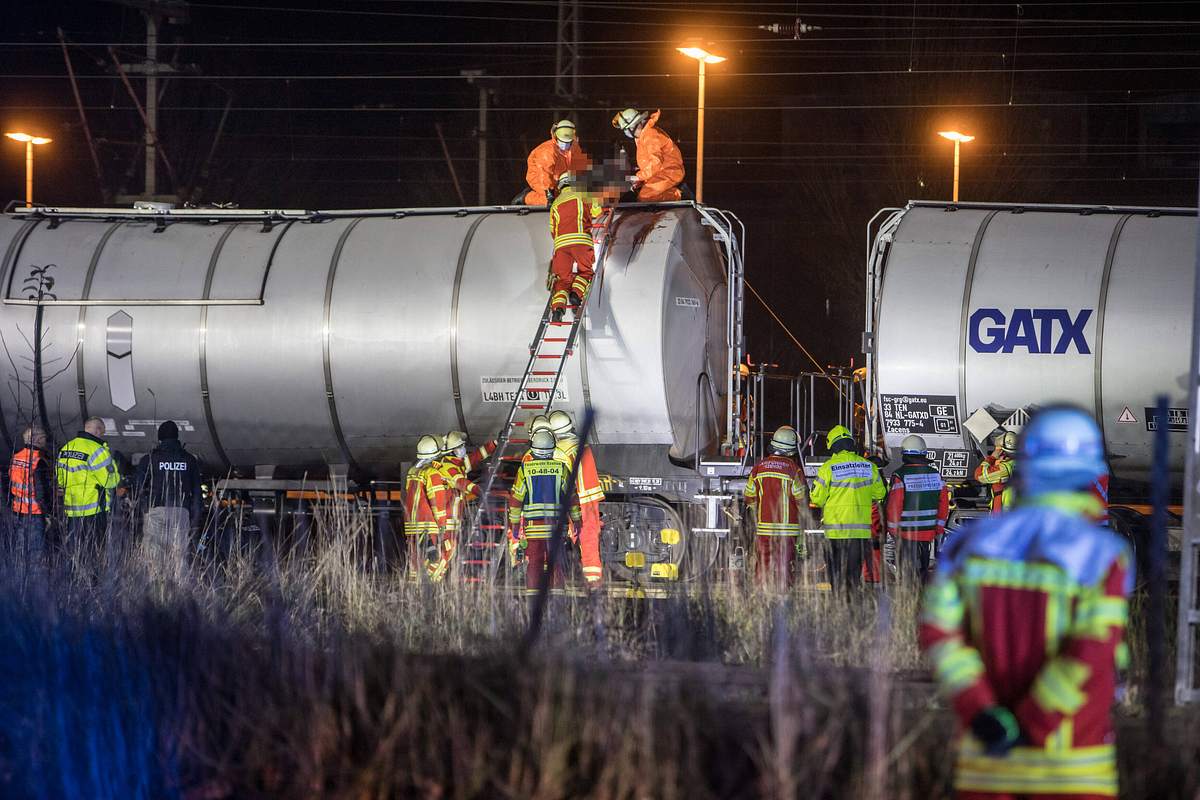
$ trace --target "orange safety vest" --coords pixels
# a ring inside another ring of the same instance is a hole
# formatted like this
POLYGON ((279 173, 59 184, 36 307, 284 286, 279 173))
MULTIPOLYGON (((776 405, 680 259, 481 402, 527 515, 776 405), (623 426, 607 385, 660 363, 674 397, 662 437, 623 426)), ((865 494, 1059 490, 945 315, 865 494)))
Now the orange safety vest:
POLYGON ((43 512, 37 500, 36 483, 36 474, 42 454, 36 449, 27 447, 15 454, 10 464, 9 477, 13 511, 18 514, 33 515, 41 515, 43 512))

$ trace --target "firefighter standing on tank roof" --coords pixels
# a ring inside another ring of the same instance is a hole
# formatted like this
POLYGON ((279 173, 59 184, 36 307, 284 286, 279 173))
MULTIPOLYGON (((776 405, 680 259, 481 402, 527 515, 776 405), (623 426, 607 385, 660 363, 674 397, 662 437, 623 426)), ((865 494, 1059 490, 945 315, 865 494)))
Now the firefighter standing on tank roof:
POLYGON ((627 108, 614 115, 611 125, 636 142, 637 174, 631 178, 631 189, 635 191, 639 202, 655 202, 678 201, 682 196, 679 187, 685 176, 682 154, 673 140, 657 126, 661 113, 658 109, 652 113, 631 108, 627 108))
POLYGON ((47 534, 47 520, 51 518, 55 495, 54 491, 53 460, 46 452, 47 437, 41 427, 33 425, 25 428, 22 434, 23 448, 13 455, 9 470, 10 506, 13 516, 13 531, 18 547, 25 555, 27 563, 31 564, 45 554, 47 534))
POLYGON ((919 435, 909 435, 902 442, 902 465, 892 475, 886 506, 887 531, 895 541, 898 572, 902 581, 914 582, 918 586, 923 585, 928 573, 933 543, 944 531, 949 511, 949 490, 937 469, 932 466, 927 457, 927 444, 919 435))
POLYGON ((558 180, 559 191, 550 209, 549 227, 553 241, 553 255, 546 284, 551 293, 552 319, 561 322, 568 302, 580 314, 579 307, 591 283, 594 273, 595 252, 592 231, 593 225, 603 211, 598 199, 575 188, 574 179, 570 173, 564 173, 558 180))
POLYGON ((437 437, 425 434, 417 443, 417 460, 409 469, 405 477, 404 492, 404 531, 407 542, 406 555, 409 575, 417 575, 422 563, 422 555, 429 546, 439 547, 445 528, 447 513, 447 492, 445 482, 437 462, 442 446, 437 437))
POLYGON ((793 585, 796 558, 807 555, 804 529, 808 511, 808 492, 803 470, 799 462, 797 433, 792 427, 784 425, 776 430, 770 442, 771 454, 759 461, 750 472, 744 492, 745 501, 754 511, 756 542, 756 579, 759 584, 793 585))
POLYGON ((580 518, 579 506, 573 501, 568 481, 569 475, 566 465, 554 457, 556 442, 553 433, 547 430, 539 430, 531 436, 531 459, 522 463, 518 470, 511 492, 508 513, 510 534, 526 552, 526 595, 536 595, 548 581, 550 588, 560 591, 563 584, 561 562, 556 563, 552 575, 550 567, 550 553, 551 539, 560 511, 565 503, 570 503, 570 518, 577 522, 580 518))
POLYGON ((526 178, 530 189, 523 199, 525 206, 546 206, 551 202, 558 178, 567 171, 583 172, 590 168, 590 160, 582 148, 576 134, 576 126, 572 121, 564 119, 557 122, 551 128, 550 139, 540 144, 531 151, 528 157, 526 178))
POLYGON ((600 553, 600 540, 602 525, 600 503, 606 498, 601 486, 592 448, 584 442, 581 447, 570 414, 556 409, 548 418, 550 428, 556 439, 554 457, 565 464, 569 476, 577 458, 579 463, 574 490, 574 497, 580 508, 579 532, 576 538, 580 549, 580 560, 586 584, 589 588, 597 587, 602 583, 603 569, 600 553))
POLYGON ((1014 499, 1013 476, 1016 463, 1014 456, 1017 445, 1017 435, 1010 431, 1006 431, 996 439, 993 452, 985 458, 976 469, 974 476, 976 480, 989 488, 989 507, 993 513, 999 513, 1011 507, 1014 499))
POLYGON ((823 511, 822 523, 829 546, 830 588, 847 592, 857 583, 861 582, 863 564, 868 557, 872 535, 872 516, 875 504, 884 499, 886 489, 876 465, 856 453, 853 436, 846 427, 838 425, 828 432, 826 443, 831 455, 819 468, 811 489, 811 503, 823 511))
POLYGON ((1127 542, 1092 522, 1101 505, 1090 492, 1091 482, 1106 471, 1104 442, 1093 417, 1073 406, 1055 406, 1038 411, 1024 428, 1019 442, 1019 498, 1015 510, 978 521, 948 541, 926 593, 919 640, 961 725, 954 787, 962 800, 1113 798, 1118 796, 1118 773, 1111 713, 1119 666, 1128 658, 1123 639, 1128 617, 1128 597, 1133 585, 1133 564, 1127 542))

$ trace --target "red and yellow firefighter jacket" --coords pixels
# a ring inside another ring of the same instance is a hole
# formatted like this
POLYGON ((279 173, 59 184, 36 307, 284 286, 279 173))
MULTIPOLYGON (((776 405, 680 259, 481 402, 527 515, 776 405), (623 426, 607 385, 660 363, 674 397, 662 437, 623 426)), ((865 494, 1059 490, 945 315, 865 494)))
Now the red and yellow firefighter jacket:
POLYGON ((448 510, 447 486, 439 467, 439 462, 435 461, 411 468, 406 475, 404 498, 405 524, 404 529, 406 535, 426 535, 437 538, 445 526, 448 510))
POLYGON ((569 475, 567 467, 563 462, 553 458, 541 459, 535 457, 522 463, 518 470, 511 492, 508 513, 510 527, 515 528, 523 522, 522 537, 530 539, 548 539, 552 534, 561 507, 564 502, 570 502, 570 517, 577 522, 581 517, 578 502, 573 500, 567 486, 569 475))
POLYGON ((974 474, 975 480, 988 486, 990 490, 990 507, 993 513, 999 513, 1012 507, 1014 503, 1014 493, 1011 486, 1015 465, 1015 461, 1011 457, 989 455, 979 464, 974 474))
POLYGON ((751 471, 744 492, 745 501, 755 510, 756 533, 760 536, 793 536, 802 534, 804 525, 801 509, 807 510, 808 492, 805 477, 795 460, 787 456, 772 454, 761 460, 751 471))
POLYGON ((918 460, 907 461, 893 473, 886 505, 886 520, 888 532, 898 538, 911 541, 930 542, 944 531, 949 511, 949 490, 939 472, 923 457, 918 460))
POLYGON ((461 530, 462 520, 467 503, 479 498, 479 487, 468 479, 463 460, 449 455, 438 462, 438 468, 444 489, 446 513, 445 526, 447 533, 454 534, 461 530))
POLYGON ((47 512, 50 499, 51 471, 51 463, 40 450, 28 446, 14 454, 10 463, 9 477, 11 500, 11 507, 14 513, 24 515, 41 515, 47 512))
POLYGON ((1102 507, 1095 518, 1099 525, 1109 526, 1109 489, 1110 477, 1107 473, 1093 480, 1091 487, 1091 492, 1096 499, 1100 502, 1102 507))
POLYGON ((579 456, 579 467, 577 472, 575 489, 577 501, 581 505, 595 504, 603 501, 605 497, 600 481, 592 449, 586 445, 580 450, 578 440, 571 437, 565 437, 557 440, 554 458, 563 462, 569 474, 577 455, 579 456))
POLYGON ((1117 771, 1110 709, 1115 691, 1118 661, 1126 658, 1122 641, 1128 614, 1127 599, 1133 584, 1131 557, 1124 540, 1096 526, 1087 515, 1096 513, 1094 498, 1083 492, 1038 495, 1007 514, 985 519, 950 540, 939 557, 937 575, 926 591, 919 639, 965 731, 960 739, 955 784, 959 791, 1022 794, 1117 796, 1117 771), (1014 713, 1022 734, 1021 742, 1004 757, 988 756, 968 727, 975 714, 999 704, 1014 713))
POLYGON ((551 205, 549 217, 549 224, 555 252, 566 246, 579 244, 589 246, 593 246, 592 228, 594 221, 603 213, 599 201, 587 194, 565 187, 551 205))

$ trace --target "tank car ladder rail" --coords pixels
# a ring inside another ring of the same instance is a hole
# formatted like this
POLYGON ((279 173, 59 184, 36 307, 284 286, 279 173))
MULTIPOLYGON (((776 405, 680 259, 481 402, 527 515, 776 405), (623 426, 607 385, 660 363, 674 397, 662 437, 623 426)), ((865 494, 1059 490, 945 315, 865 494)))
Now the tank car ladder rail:
MULTIPOLYGON (((506 463, 520 460, 529 443, 528 422, 534 415, 549 411, 567 361, 574 350, 592 289, 599 281, 611 240, 612 208, 606 208, 593 229, 597 252, 593 279, 569 321, 553 322, 550 298, 548 298, 529 349, 529 359, 497 441, 496 450, 480 484, 481 489, 479 505, 469 536, 464 566, 480 570, 487 564, 495 565, 503 557, 502 536, 506 527, 507 489, 497 489, 497 481, 506 463)), ((465 575, 465 581, 476 583, 484 579, 482 575, 465 575)))
POLYGON ((1198 593, 1198 580, 1200 576, 1200 487, 1195 486, 1195 481, 1188 481, 1187 491, 1192 493, 1185 516, 1181 545, 1176 667, 1175 702, 1179 704, 1200 702, 1200 689, 1197 685, 1200 638, 1200 597, 1198 593))

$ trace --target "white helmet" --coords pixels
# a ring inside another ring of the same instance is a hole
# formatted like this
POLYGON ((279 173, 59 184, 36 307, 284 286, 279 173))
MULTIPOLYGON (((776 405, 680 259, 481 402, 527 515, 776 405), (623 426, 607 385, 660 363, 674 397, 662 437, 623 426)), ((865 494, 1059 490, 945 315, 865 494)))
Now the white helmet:
POLYGON ((440 455, 442 450, 442 446, 439 437, 431 435, 424 435, 418 441, 416 450, 418 459, 433 459, 440 455))
POLYGON ((1018 437, 1016 433, 1011 431, 1006 431, 996 440, 1003 452, 1011 455, 1016 453, 1018 445, 1018 437))
POLYGON ((552 457, 554 453, 556 442, 554 434, 547 430, 539 430, 532 435, 530 441, 530 449, 535 458, 542 459, 548 459, 552 457))
POLYGON ((928 449, 925 440, 919 435, 912 434, 905 437, 902 442, 901 449, 903 455, 925 455, 928 449))
POLYGON ((571 172, 564 172, 557 178, 557 189, 560 191, 573 183, 574 178, 571 172))
POLYGON ((549 421, 550 429, 556 437, 567 436, 574 434, 574 424, 571 417, 567 412, 560 410, 555 410, 549 416, 549 421))
POLYGON ((455 453, 462 450, 464 453, 459 453, 460 456, 464 454, 465 450, 467 443, 467 438, 465 432, 454 430, 448 432, 444 438, 444 445, 446 453, 455 453))
POLYGON ((773 435, 769 445, 775 452, 785 454, 795 453, 798 447, 798 435, 794 428, 788 425, 785 425, 778 428, 773 435))
POLYGON ((623 133, 630 138, 633 138, 640 127, 649 117, 648 113, 631 108, 627 108, 614 115, 612 122, 612 126, 623 133))
POLYGON ((529 424, 528 429, 530 435, 539 430, 550 430, 551 426, 549 418, 545 415, 540 414, 535 416, 529 424))
POLYGON ((564 119, 554 123, 550 132, 553 139, 560 143, 567 144, 574 142, 576 131, 576 126, 572 121, 564 119))

